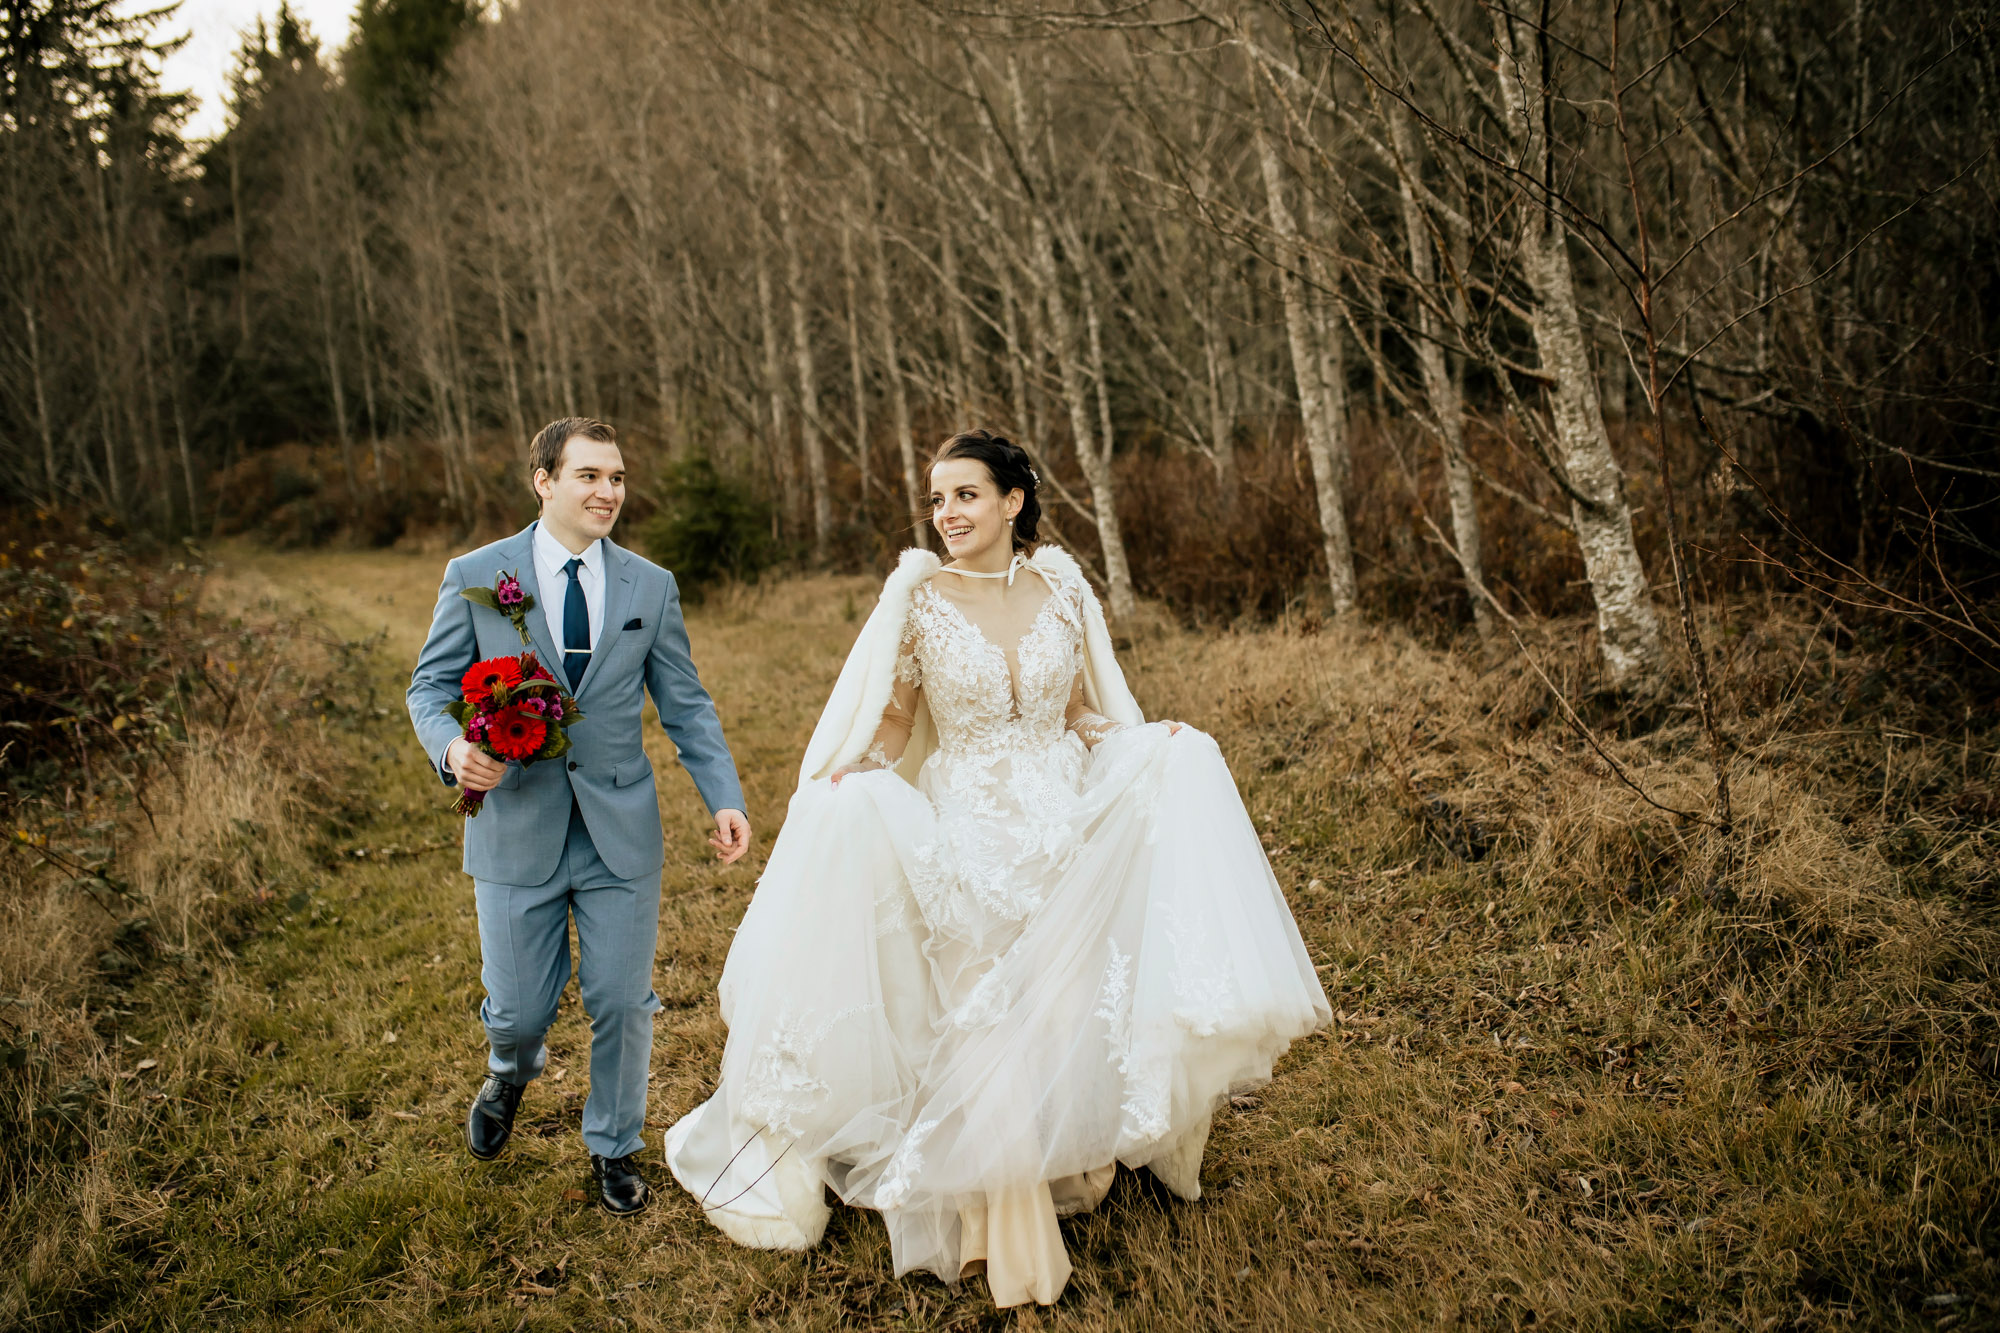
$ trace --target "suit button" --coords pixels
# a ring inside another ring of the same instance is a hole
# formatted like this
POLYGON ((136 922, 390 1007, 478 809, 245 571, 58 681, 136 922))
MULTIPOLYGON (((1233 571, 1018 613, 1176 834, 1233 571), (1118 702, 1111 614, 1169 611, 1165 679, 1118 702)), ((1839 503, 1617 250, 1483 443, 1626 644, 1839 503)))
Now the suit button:
POLYGON ((567 766, 569 771, 576 771, 579 766, 577 762, 571 760, 567 766))

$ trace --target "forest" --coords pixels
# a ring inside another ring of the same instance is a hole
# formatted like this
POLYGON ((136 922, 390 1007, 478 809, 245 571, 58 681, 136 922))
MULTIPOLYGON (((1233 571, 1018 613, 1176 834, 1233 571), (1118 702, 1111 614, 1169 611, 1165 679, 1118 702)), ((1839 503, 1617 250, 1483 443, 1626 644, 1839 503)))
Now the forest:
POLYGON ((0 441, 6 501, 168 537, 248 533, 282 544, 373 544, 501 530, 532 512, 520 465, 527 436, 555 415, 600 415, 624 432, 640 543, 699 582, 773 567, 872 570, 912 540, 923 460, 952 429, 985 424, 1025 444, 1052 490, 1046 534, 1078 553, 1116 618, 1147 597, 1203 622, 1308 611, 1492 636, 1523 616, 1594 615, 1600 686, 1644 693, 1696 639, 1694 607, 1741 589, 1799 592, 1993 665, 1996 485, 2000 62, 1990 5, 1662 0, 1591 4, 1149 2, 1086 5, 362 0, 346 47, 329 51, 287 9, 243 36, 222 135, 190 143, 157 71, 176 20, 95 0, 31 0, 1 9, 0 441))

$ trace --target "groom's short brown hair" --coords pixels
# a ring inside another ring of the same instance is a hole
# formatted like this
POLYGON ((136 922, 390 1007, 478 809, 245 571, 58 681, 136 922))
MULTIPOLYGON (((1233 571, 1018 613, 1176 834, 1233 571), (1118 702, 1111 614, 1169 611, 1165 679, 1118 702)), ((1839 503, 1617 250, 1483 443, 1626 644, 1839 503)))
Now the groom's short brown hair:
POLYGON ((607 423, 586 417, 564 417, 545 425, 534 437, 529 447, 529 478, 531 482, 538 471, 546 470, 552 479, 560 478, 565 446, 570 439, 580 437, 590 440, 615 445, 617 441, 615 429, 607 423))

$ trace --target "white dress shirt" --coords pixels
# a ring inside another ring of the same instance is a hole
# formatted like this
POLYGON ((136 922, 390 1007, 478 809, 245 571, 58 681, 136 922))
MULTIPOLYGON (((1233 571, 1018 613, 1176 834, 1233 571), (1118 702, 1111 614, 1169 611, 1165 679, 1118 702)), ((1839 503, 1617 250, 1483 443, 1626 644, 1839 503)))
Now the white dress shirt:
MULTIPOLYGON (((559 652, 567 649, 563 629, 570 579, 565 567, 574 556, 541 523, 537 523, 533 545, 538 576, 538 610, 544 616, 551 642, 559 652)), ((580 555, 583 563, 578 572, 588 611, 589 643, 593 649, 600 640, 605 613, 605 559, 603 544, 600 540, 591 543, 580 555)), ((561 658, 550 667, 561 668, 561 658)))

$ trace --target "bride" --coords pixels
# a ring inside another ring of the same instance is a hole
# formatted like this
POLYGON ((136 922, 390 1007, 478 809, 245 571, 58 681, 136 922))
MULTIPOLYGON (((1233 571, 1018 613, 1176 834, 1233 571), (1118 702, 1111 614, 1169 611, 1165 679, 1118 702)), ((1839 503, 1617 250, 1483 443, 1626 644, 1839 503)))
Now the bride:
POLYGON ((669 1168, 724 1234, 747 1246, 801 1250, 819 1241, 830 1214, 824 1191, 883 1214, 899 1274, 925 1268, 951 1283, 982 1265, 996 1306, 1055 1302, 1071 1273, 1056 1218, 1096 1206, 1122 1161, 1194 1200, 1212 1109, 1234 1089, 1265 1080, 1286 1046, 1329 1020, 1323 991, 1216 744, 1191 726, 1144 722, 1117 666, 1099 605, 1069 555, 1036 541, 1038 479, 1021 448, 982 430, 950 438, 930 466, 930 516, 952 560, 906 550, 861 633, 809 743, 788 817, 729 954, 718 992, 729 1034, 716 1093, 665 1136, 669 1168))

